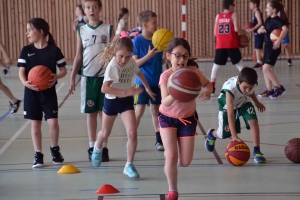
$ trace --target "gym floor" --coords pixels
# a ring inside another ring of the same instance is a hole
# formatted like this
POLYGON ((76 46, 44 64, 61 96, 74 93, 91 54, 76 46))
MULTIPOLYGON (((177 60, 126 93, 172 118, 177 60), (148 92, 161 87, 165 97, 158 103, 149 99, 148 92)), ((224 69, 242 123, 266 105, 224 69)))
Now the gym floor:
MULTIPOLYGON (((87 157, 88 144, 86 122, 86 115, 80 113, 80 90, 77 86, 75 95, 67 96, 69 85, 69 79, 71 66, 68 66, 68 74, 65 78, 61 79, 56 87, 60 106, 59 114, 60 136, 59 144, 65 160, 64 164, 71 164, 82 172, 77 174, 56 174, 62 166, 52 164, 49 147, 50 143, 47 123, 43 122, 42 128, 43 134, 43 148, 45 167, 38 169, 31 169, 34 153, 30 132, 30 122, 23 118, 23 104, 17 114, 12 115, 8 112, 8 99, 0 92, 0 200, 34 200, 38 199, 51 200, 139 199, 164 199, 168 187, 167 180, 164 174, 164 154, 155 150, 155 138, 149 108, 145 112, 138 130, 138 145, 134 163, 141 177, 137 180, 131 180, 122 173, 126 160, 126 153, 124 149, 127 140, 123 124, 118 116, 108 143, 110 162, 104 163, 98 168, 93 167, 87 157), (99 195, 94 192, 104 184, 111 184, 121 192, 113 195, 99 195)), ((198 135, 195 141, 194 159, 189 167, 179 169, 178 188, 181 200, 230 200, 235 199, 252 200, 256 199, 277 200, 300 200, 299 186, 300 182, 299 174, 300 170, 300 164, 294 164, 285 157, 284 147, 289 139, 300 137, 300 73, 300 60, 293 60, 293 67, 288 67, 286 60, 279 60, 276 65, 274 70, 287 91, 280 99, 260 99, 266 107, 266 111, 258 114, 261 136, 261 150, 267 160, 267 164, 254 164, 252 154, 247 164, 241 167, 235 167, 229 164, 224 156, 225 148, 230 140, 217 140, 216 145, 216 154, 210 153, 205 150, 204 144, 206 131, 210 128, 216 128, 218 124, 217 118, 218 114, 217 95, 208 101, 197 100, 197 109, 201 126, 197 129, 198 135)), ((4 84, 8 86, 17 98, 23 99, 23 86, 19 80, 17 67, 12 67, 9 77, 0 76, 4 84)), ((218 71, 217 91, 219 91, 224 81, 238 73, 237 69, 229 61, 227 65, 218 71)), ((199 66, 207 78, 210 78, 212 62, 200 62, 199 66)), ((249 131, 243 127, 240 137, 248 144, 252 153, 253 147, 249 131)), ((259 77, 259 83, 256 93, 260 93, 266 89, 261 70, 257 70, 259 77)), ((252 66, 254 64, 246 61, 246 65, 252 66)))

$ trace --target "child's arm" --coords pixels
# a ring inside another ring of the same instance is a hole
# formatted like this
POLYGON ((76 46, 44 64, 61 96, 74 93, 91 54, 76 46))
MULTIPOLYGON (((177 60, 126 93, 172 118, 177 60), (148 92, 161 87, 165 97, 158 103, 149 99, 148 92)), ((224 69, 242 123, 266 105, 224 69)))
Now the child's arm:
POLYGON ((168 91, 167 86, 166 84, 162 84, 160 85, 161 93, 162 100, 161 103, 163 104, 167 107, 171 106, 175 101, 175 99, 170 95, 168 91))
POLYGON ((229 126, 232 137, 232 141, 241 141, 238 137, 236 131, 235 122, 234 109, 233 100, 233 96, 228 92, 226 92, 226 103, 228 119, 229 126))
POLYGON ((216 34, 217 29, 217 25, 218 15, 216 15, 214 29, 214 36, 217 36, 217 32, 216 34))
POLYGON ((253 32, 255 30, 259 29, 263 24, 260 12, 256 11, 255 13, 255 17, 257 18, 258 23, 253 28, 245 30, 248 32, 253 32))
POLYGON ((248 32, 240 28, 238 19, 238 15, 235 13, 232 14, 234 26, 234 31, 240 34, 244 34, 248 36, 249 38, 249 34, 247 33, 248 32))
POLYGON ((77 39, 76 54, 74 59, 73 66, 70 78, 70 84, 69 93, 72 94, 73 94, 73 91, 75 91, 75 78, 78 71, 82 62, 82 46, 81 39, 78 33, 77 35, 77 39))
POLYGON ((287 33, 288 33, 288 28, 285 24, 282 28, 282 31, 279 37, 273 44, 273 49, 277 49, 280 48, 282 42, 285 38, 287 33))
POLYGON ((147 55, 143 56, 145 57, 140 58, 136 55, 133 55, 132 57, 136 62, 139 68, 142 65, 151 58, 155 56, 156 54, 160 52, 161 51, 159 51, 156 49, 155 48, 151 49, 150 45, 148 48, 148 52, 147 55))
POLYGON ((260 112, 264 112, 265 110, 265 106, 261 103, 259 102, 254 92, 251 96, 250 96, 253 101, 255 105, 258 109, 260 112))
POLYGON ((3 58, 4 62, 4 63, 8 64, 12 64, 12 62, 8 55, 8 54, 5 49, 3 44, 0 42, 0 54, 2 51, 3 56, 4 60, 3 58))
POLYGON ((140 88, 135 88, 134 86, 126 90, 122 89, 119 89, 111 87, 109 86, 114 82, 112 81, 104 81, 101 90, 102 93, 111 94, 118 96, 133 96, 141 93, 142 91, 142 89, 140 88))
POLYGON ((78 18, 76 18, 73 23, 73 29, 76 33, 77 29, 78 23, 78 18))
POLYGON ((66 77, 67 71, 66 66, 62 66, 64 67, 59 67, 60 71, 60 73, 58 74, 52 74, 50 75, 54 78, 48 81, 50 82, 49 84, 49 88, 50 88, 55 84, 57 80, 63 78, 65 75, 66 77))
POLYGON ((19 77, 23 85, 28 88, 35 91, 39 91, 36 85, 31 85, 31 82, 27 80, 26 72, 26 68, 24 67, 19 67, 19 77))
POLYGON ((209 100, 211 96, 212 90, 213 92, 213 87, 209 80, 203 75, 202 74, 202 78, 200 80, 203 90, 204 88, 204 92, 202 92, 199 96, 199 98, 205 100, 209 100))
POLYGON ((141 81, 144 86, 146 91, 149 95, 154 101, 156 100, 155 95, 156 97, 156 94, 152 92, 152 91, 149 86, 147 81, 143 73, 141 72, 143 71, 139 71, 139 73, 137 75, 141 81))

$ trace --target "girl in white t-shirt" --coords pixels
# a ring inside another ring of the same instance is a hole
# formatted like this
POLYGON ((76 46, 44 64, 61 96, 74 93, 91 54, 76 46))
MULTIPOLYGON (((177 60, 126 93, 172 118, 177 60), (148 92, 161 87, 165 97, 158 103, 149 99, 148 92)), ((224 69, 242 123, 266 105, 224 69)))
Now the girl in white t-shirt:
POLYGON ((118 25, 116 31, 116 35, 120 34, 123 31, 127 32, 128 30, 128 24, 129 10, 126 8, 122 8, 121 7, 118 21, 118 25))
POLYGON ((103 142, 107 140, 110 134, 115 120, 119 113, 126 130, 128 138, 127 157, 127 161, 123 173, 131 178, 138 178, 140 177, 133 164, 133 161, 137 145, 137 130, 136 119, 134 109, 134 101, 133 96, 141 93, 142 89, 134 87, 134 80, 136 75, 139 77, 145 87, 148 94, 155 100, 155 95, 151 90, 142 72, 139 67, 131 56, 133 49, 133 45, 131 40, 125 32, 123 31, 120 36, 116 36, 109 47, 108 46, 100 56, 101 61, 110 60, 105 72, 104 79, 101 91, 105 94, 102 118, 102 129, 98 134, 94 149, 92 156, 92 162, 93 166, 98 167, 100 166, 102 159, 102 152, 103 142))

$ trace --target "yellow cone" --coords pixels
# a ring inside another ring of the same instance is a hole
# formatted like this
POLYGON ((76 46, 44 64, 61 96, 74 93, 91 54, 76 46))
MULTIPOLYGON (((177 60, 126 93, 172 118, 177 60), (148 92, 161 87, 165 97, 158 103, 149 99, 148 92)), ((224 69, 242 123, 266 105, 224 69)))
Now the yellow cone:
POLYGON ((62 167, 61 168, 57 173, 60 174, 69 174, 80 173, 80 170, 79 170, 75 167, 74 166, 69 164, 70 165, 65 165, 62 167))

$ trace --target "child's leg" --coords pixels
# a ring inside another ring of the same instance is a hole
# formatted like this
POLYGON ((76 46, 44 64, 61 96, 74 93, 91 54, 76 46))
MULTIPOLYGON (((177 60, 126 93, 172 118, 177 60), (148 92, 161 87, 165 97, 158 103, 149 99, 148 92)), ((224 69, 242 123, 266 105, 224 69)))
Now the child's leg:
POLYGON ((177 168, 178 158, 177 139, 177 129, 171 128, 161 128, 161 134, 162 140, 164 144, 165 150, 165 173, 167 177, 169 188, 169 190, 173 190, 173 191, 177 190, 177 182, 178 172, 177 168))
POLYGON ((47 120, 49 127, 49 131, 51 142, 51 147, 55 147, 58 146, 59 134, 59 129, 58 120, 57 118, 53 118, 51 119, 47 119, 47 120))
POLYGON ((31 120, 31 132, 32 140, 34 148, 35 151, 37 152, 41 152, 42 150, 42 138, 41 140, 42 136, 41 129, 42 121, 36 120, 31 120))
POLYGON ((284 45, 284 49, 286 54, 286 56, 288 60, 288 65, 291 66, 292 65, 291 56, 290 45, 288 44, 286 45, 284 45))
POLYGON ((90 147, 92 147, 96 140, 97 123, 97 119, 99 111, 95 111, 97 112, 89 113, 87 115, 87 124, 88 134, 90 145, 90 147))
POLYGON ((179 149, 179 158, 178 163, 181 167, 185 167, 189 166, 193 158, 194 146, 194 137, 180 137, 179 139, 178 137, 179 149))
POLYGON ((4 94, 8 97, 10 101, 12 101, 16 100, 16 99, 11 92, 8 87, 3 84, 1 80, 1 77, 0 79, 0 90, 2 90, 4 94))
POLYGON ((263 72, 265 80, 266 85, 268 90, 271 91, 272 89, 272 83, 277 87, 279 87, 280 89, 281 86, 275 74, 271 70, 271 65, 267 64, 264 64, 263 67, 263 72))
POLYGON ((136 150, 137 144, 137 133, 136 118, 134 110, 127 110, 120 115, 126 129, 128 139, 127 154, 127 162, 132 164, 136 150))
POLYGON ((141 118, 143 115, 145 111, 146 105, 147 104, 137 104, 135 107, 136 122, 137 126, 138 127, 140 123, 141 118))
POLYGON ((262 64, 263 49, 255 49, 257 61, 257 63, 262 64))
POLYGON ((260 145, 260 138, 258 120, 256 119, 251 119, 253 120, 249 120, 248 123, 250 127, 250 131, 254 147, 259 147, 260 145))

